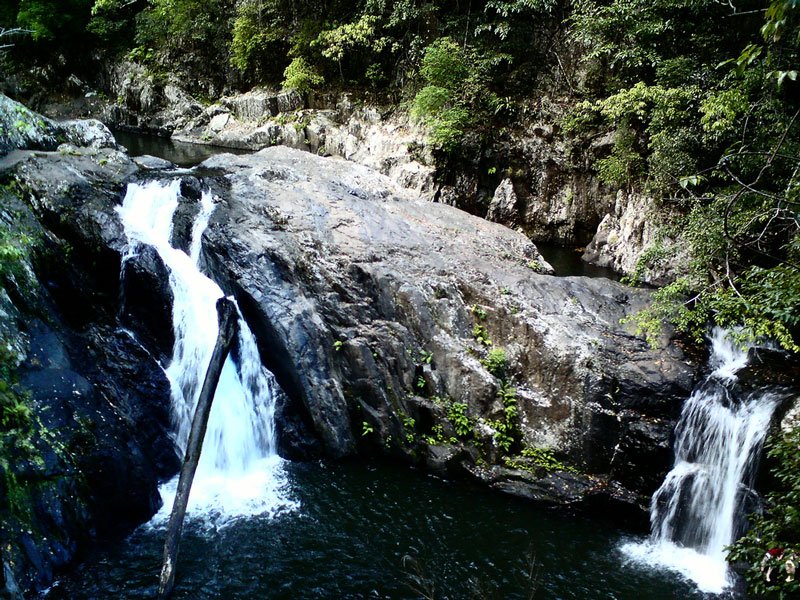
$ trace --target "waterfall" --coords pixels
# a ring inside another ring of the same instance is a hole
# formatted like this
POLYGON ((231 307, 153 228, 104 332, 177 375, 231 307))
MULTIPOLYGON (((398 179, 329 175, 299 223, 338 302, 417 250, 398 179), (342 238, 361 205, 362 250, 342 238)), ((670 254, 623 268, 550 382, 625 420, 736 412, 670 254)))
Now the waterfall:
MULTIPOLYGON (((275 449, 274 413, 277 385, 271 373, 263 367, 254 336, 239 312, 239 334, 233 349, 223 368, 213 402, 199 464, 190 495, 188 514, 211 518, 216 523, 237 516, 279 512, 294 507, 286 492, 287 485, 282 462, 275 449)), ((172 224, 180 192, 180 181, 167 183, 130 184, 122 205, 117 208, 129 242, 129 248, 124 260, 130 259, 142 244, 153 246, 169 271, 169 283, 173 296, 173 326, 175 341, 171 360, 165 371, 171 387, 171 404, 175 442, 182 455, 187 443, 194 410, 218 333, 215 302, 224 295, 220 287, 200 271, 201 238, 215 207, 211 193, 203 192, 199 212, 193 224, 189 255, 171 246, 172 224)), ((177 484, 177 476, 160 488, 164 504, 154 520, 160 523, 169 516, 177 484)))
POLYGON ((719 594, 733 583, 727 566, 725 547, 731 544, 741 532, 744 500, 751 490, 760 451, 779 397, 769 392, 737 394, 735 373, 747 363, 747 353, 732 342, 725 330, 716 327, 711 337, 712 347, 710 365, 714 370, 693 392, 685 404, 676 430, 675 463, 651 501, 651 537, 645 544, 626 544, 622 550, 636 560, 677 570, 695 582, 701 591, 719 594))

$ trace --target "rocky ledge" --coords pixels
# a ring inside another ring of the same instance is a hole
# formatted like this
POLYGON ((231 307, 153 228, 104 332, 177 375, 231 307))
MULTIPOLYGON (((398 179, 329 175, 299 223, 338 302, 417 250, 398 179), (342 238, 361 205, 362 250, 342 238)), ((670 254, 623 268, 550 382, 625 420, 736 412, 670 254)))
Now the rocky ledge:
POLYGON ((524 235, 445 205, 422 201, 381 174, 351 163, 276 146, 248 156, 217 155, 200 167, 214 175, 221 201, 204 239, 207 267, 221 285, 234 294, 262 346, 264 358, 294 402, 284 408, 281 427, 285 448, 343 456, 358 452, 385 453, 427 464, 430 468, 470 474, 504 491, 554 504, 574 504, 610 498, 636 504, 653 491, 670 464, 670 431, 693 382, 693 371, 672 343, 654 351, 620 322, 649 303, 649 292, 602 279, 551 277, 535 246, 524 235))

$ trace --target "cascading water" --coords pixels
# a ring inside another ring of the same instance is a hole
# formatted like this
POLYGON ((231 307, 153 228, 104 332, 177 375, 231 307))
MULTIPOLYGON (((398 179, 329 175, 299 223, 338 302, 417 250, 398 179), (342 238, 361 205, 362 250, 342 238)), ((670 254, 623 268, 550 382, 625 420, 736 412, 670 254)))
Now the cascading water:
POLYGON ((712 335, 711 367, 715 369, 694 391, 685 404, 676 431, 674 466, 654 495, 651 504, 651 537, 645 544, 626 544, 622 550, 636 560, 677 570, 695 582, 701 591, 718 594, 733 583, 727 567, 725 547, 733 542, 740 531, 744 501, 752 486, 755 468, 772 415, 780 398, 768 392, 738 396, 735 392, 736 372, 747 363, 747 353, 730 341, 726 331, 716 328, 712 335))
MULTIPOLYGON (((234 516, 281 512, 295 505, 286 495, 287 486, 281 460, 275 452, 274 407, 277 385, 270 373, 262 366, 254 337, 240 313, 238 338, 233 351, 224 364, 213 403, 200 461, 191 492, 188 510, 190 514, 212 516, 216 522, 234 516)), ((125 260, 134 255, 141 244, 150 245, 156 250, 169 271, 169 283, 173 296, 173 326, 175 337, 172 359, 165 371, 171 386, 172 406, 176 443, 182 454, 186 446, 194 410, 217 337, 218 327, 215 303, 224 294, 218 285, 202 273, 198 267, 202 235, 214 210, 213 198, 206 191, 202 195, 199 212, 192 227, 190 255, 170 245, 173 216, 178 206, 180 182, 176 180, 166 185, 156 182, 129 185, 123 204, 118 209, 130 246, 125 260)), ((164 505, 154 519, 159 523, 168 517, 177 484, 177 477, 160 488, 164 505)))

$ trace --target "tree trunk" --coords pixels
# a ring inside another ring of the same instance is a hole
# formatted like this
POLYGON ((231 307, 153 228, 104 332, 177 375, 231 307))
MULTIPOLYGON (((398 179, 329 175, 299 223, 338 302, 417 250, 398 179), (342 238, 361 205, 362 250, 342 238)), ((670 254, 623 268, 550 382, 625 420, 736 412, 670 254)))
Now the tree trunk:
POLYGON ((167 530, 158 594, 160 600, 166 599, 171 595, 174 585, 176 560, 190 491, 200 456, 213 399, 220 375, 236 331, 236 309, 232 301, 226 298, 220 298, 216 305, 219 323, 219 333, 195 410, 185 456, 181 470, 177 491, 167 530))

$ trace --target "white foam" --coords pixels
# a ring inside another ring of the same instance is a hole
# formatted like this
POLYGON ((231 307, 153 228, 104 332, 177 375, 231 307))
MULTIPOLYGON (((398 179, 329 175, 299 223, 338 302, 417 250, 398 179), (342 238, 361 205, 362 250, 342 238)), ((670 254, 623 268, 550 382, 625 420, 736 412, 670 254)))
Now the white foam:
POLYGON ((680 547, 670 542, 657 542, 647 541, 640 543, 626 543, 621 548, 622 552, 632 561, 656 569, 665 568, 679 573, 694 583, 700 591, 705 593, 720 594, 733 584, 723 555, 712 555, 702 554, 693 549, 680 547))
MULTIPOLYGON (((248 469, 235 474, 225 471, 206 471, 196 478, 191 489, 187 510, 188 519, 198 521, 207 526, 222 527, 239 519, 258 515, 273 518, 299 509, 299 504, 292 496, 284 467, 284 460, 275 455, 256 460, 248 469)), ((168 522, 177 489, 178 478, 176 477, 158 488, 164 504, 149 523, 152 527, 164 527, 168 522)))
POLYGON ((622 551, 636 561, 677 571, 693 581, 702 592, 720 593, 732 583, 724 549, 735 541, 737 519, 741 512, 742 491, 752 486, 753 464, 757 461, 778 397, 771 393, 737 397, 732 386, 737 372, 747 363, 747 351, 732 341, 729 332, 716 327, 711 336, 712 350, 709 362, 714 371, 693 392, 684 405, 676 430, 674 466, 653 496, 651 504, 651 535, 649 541, 639 544, 625 544, 622 551))
POLYGON ((709 359, 710 365, 714 370, 712 375, 724 380, 734 380, 738 371, 745 367, 748 359, 748 352, 747 348, 736 342, 733 338, 732 332, 716 326, 712 331, 710 338, 711 344, 711 355, 709 359))
MULTIPOLYGON (((282 461, 275 452, 274 405, 278 388, 273 376, 262 365, 256 341, 240 313, 236 361, 231 355, 224 364, 212 406, 200 459, 192 487, 187 512, 189 516, 212 520, 216 523, 232 518, 256 514, 271 514, 293 509, 297 505, 290 497, 282 461)), ((157 251, 169 271, 169 283, 173 296, 173 328, 175 339, 172 358, 165 371, 170 382, 175 441, 182 457, 186 446, 197 401, 218 333, 216 302, 224 293, 217 284, 199 270, 201 239, 216 205, 208 192, 202 194, 198 213, 193 224, 189 255, 170 245, 174 212, 178 208, 179 181, 166 185, 156 182, 129 185, 123 204, 118 210, 130 243, 126 258, 133 256, 141 244, 150 245, 157 251)), ((157 523, 171 512, 178 477, 161 487, 164 506, 154 519, 157 523)))

